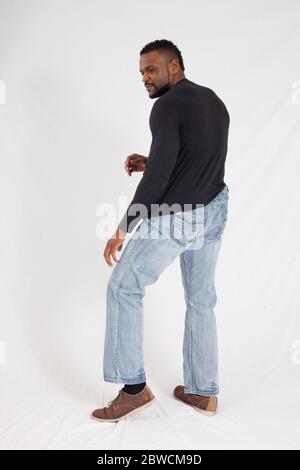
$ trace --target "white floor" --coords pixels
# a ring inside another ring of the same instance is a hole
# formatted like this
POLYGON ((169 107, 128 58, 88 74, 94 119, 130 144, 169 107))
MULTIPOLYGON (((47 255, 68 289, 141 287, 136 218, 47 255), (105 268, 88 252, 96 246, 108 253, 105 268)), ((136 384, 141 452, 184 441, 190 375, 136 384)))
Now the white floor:
POLYGON ((158 399, 152 406, 117 423, 107 423, 97 422, 89 418, 90 411, 105 404, 114 397, 120 386, 103 383, 93 390, 78 390, 77 396, 67 396, 54 389, 45 386, 28 397, 24 389, 6 398, 5 409, 2 409, 0 432, 0 449, 96 449, 101 450, 124 449, 290 449, 300 449, 300 418, 299 395, 288 391, 294 389, 293 376, 283 377, 279 370, 274 370, 267 384, 253 391, 240 374, 240 380, 247 388, 243 393, 241 389, 234 391, 227 383, 224 391, 219 396, 219 413, 213 417, 206 417, 172 397, 171 392, 173 385, 161 387, 151 381, 149 385, 158 399))

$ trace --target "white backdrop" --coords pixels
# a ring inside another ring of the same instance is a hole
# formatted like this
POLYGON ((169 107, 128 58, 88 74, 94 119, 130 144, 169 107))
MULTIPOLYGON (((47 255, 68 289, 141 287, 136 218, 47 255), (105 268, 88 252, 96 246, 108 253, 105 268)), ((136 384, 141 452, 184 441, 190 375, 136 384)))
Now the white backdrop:
POLYGON ((299 69, 300 7, 298 0, 152 1, 105 2, 94 0, 0 0, 0 77, 2 81, 1 128, 1 218, 0 447, 5 449, 54 448, 121 449, 300 448, 300 377, 299 256, 298 241, 300 237, 299 208, 300 73, 299 69), (102 255, 106 242, 96 237, 97 207, 104 203, 117 205, 120 195, 130 201, 141 174, 128 177, 123 168, 125 157, 135 152, 147 155, 151 140, 148 119, 153 102, 144 90, 139 72, 139 51, 148 41, 164 38, 172 40, 182 51, 187 78, 213 89, 224 100, 231 117, 230 133, 225 180, 229 188, 229 212, 218 264, 216 281, 218 300, 216 310, 219 340, 220 378, 219 413, 210 419, 172 398, 172 389, 182 382, 182 347, 185 306, 178 258, 163 274, 156 284, 145 289, 145 364, 148 383, 158 399, 156 404, 146 410, 116 424, 95 422, 88 417, 92 409, 103 406, 115 396, 121 385, 104 383, 102 377, 106 285, 111 272, 102 255))

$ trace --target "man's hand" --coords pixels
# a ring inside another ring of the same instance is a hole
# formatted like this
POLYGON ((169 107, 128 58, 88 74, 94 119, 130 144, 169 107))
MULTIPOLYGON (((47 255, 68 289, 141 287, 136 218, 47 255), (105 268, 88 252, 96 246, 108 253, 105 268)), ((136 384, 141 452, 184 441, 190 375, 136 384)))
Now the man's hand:
POLYGON ((125 170, 128 174, 130 177, 133 172, 137 172, 144 171, 145 168, 149 158, 138 154, 133 154, 128 156, 124 163, 125 170))
POLYGON ((126 233, 124 232, 118 227, 116 231, 113 235, 108 241, 105 248, 103 255, 105 259, 105 260, 109 266, 113 266, 113 264, 111 260, 111 256, 113 259, 116 263, 119 261, 116 257, 116 250, 121 251, 123 243, 126 237, 126 233))

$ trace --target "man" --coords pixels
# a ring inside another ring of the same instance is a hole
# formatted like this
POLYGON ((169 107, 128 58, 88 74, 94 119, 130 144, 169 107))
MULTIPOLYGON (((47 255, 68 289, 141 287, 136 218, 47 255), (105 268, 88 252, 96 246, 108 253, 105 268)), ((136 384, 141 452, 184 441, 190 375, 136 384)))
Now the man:
POLYGON ((104 258, 110 267, 115 263, 107 289, 106 329, 103 364, 105 381, 125 384, 117 396, 106 407, 92 411, 92 417, 102 421, 118 421, 152 404, 155 398, 146 381, 143 358, 143 299, 146 286, 154 283, 165 268, 179 256, 186 303, 186 313, 183 352, 184 385, 178 385, 173 392, 174 396, 203 414, 212 415, 216 413, 218 403, 216 396, 219 392, 216 323, 214 309, 217 300, 214 281, 214 276, 223 233, 226 225, 228 205, 228 188, 223 179, 227 149, 229 122, 229 114, 224 104, 214 91, 191 81, 185 77, 183 60, 180 50, 169 40, 157 40, 146 45, 140 52, 140 72, 150 99, 158 98, 151 109, 150 122, 152 141, 148 158, 137 154, 130 155, 125 162, 125 169, 129 175, 136 171, 143 171, 143 176, 138 185, 134 197, 116 231, 105 247, 104 258), (121 250, 127 232, 131 232, 142 218, 141 223, 127 244, 119 260, 115 253, 121 250))

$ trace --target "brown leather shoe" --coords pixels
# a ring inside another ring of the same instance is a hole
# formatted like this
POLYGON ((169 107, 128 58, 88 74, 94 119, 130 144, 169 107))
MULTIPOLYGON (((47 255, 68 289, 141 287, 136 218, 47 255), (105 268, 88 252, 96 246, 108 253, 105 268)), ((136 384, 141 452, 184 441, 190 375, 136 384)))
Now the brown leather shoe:
POLYGON ((114 422, 118 421, 126 417, 144 409, 154 402, 155 397, 147 385, 146 385, 142 391, 137 394, 129 394, 121 390, 119 392, 117 396, 114 400, 110 401, 107 406, 101 409, 97 409, 92 412, 91 418, 96 419, 99 421, 114 422))
POLYGON ((175 398, 191 406, 198 411, 203 414, 208 416, 215 415, 217 410, 218 402, 216 395, 208 396, 193 394, 186 394, 184 391, 184 386, 179 385, 175 387, 173 393, 175 398))

